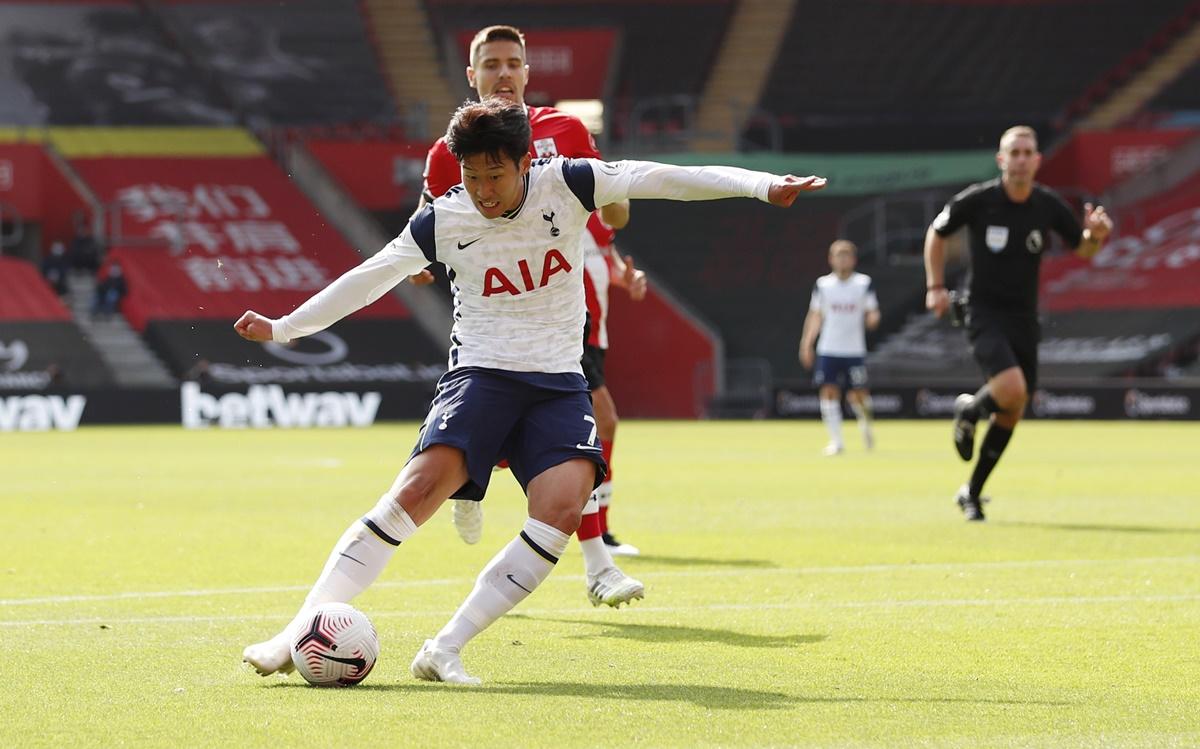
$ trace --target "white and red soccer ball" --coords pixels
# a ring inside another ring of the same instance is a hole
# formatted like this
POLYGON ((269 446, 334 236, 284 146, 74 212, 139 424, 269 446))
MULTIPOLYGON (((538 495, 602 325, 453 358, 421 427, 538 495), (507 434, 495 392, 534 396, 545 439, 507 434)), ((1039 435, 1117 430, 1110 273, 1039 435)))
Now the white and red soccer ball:
POLYGON ((315 607, 304 617, 292 640, 291 656, 297 671, 311 684, 318 686, 352 686, 364 680, 374 666, 379 654, 379 643, 376 630, 364 613, 345 603, 327 603, 315 607))

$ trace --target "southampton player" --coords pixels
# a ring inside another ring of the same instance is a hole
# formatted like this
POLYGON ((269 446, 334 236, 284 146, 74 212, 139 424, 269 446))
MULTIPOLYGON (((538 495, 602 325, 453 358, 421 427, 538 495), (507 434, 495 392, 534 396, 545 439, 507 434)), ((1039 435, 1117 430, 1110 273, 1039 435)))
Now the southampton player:
POLYGON ((591 392, 599 436, 604 449, 603 456, 608 466, 608 473, 586 509, 595 509, 598 526, 588 532, 599 532, 604 545, 612 556, 635 556, 641 552, 635 546, 619 542, 609 530, 607 518, 612 496, 613 469, 612 456, 618 417, 614 400, 606 384, 605 363, 609 342, 607 322, 610 285, 625 288, 633 301, 642 301, 647 291, 646 274, 635 267, 631 256, 621 257, 613 244, 615 233, 595 212, 589 221, 589 231, 583 235, 585 250, 585 266, 584 281, 588 315, 585 337, 582 367, 591 392))
POLYGON ((846 389, 846 398, 858 422, 864 445, 869 451, 873 446, 871 400, 867 388, 865 331, 877 329, 880 319, 878 302, 869 276, 855 272, 857 247, 849 240, 836 240, 829 248, 829 262, 832 272, 817 279, 804 325, 800 349, 800 359, 804 366, 814 370, 814 380, 819 390, 820 412, 831 439, 824 451, 825 456, 834 456, 843 452, 842 423, 842 392, 846 389))
MULTIPOLYGON (((481 99, 498 98, 524 106, 529 117, 531 130, 530 152, 533 159, 560 156, 576 158, 601 158, 590 132, 578 118, 549 107, 529 107, 524 105, 524 94, 529 74, 523 33, 511 26, 491 26, 478 31, 469 48, 470 65, 466 69, 467 81, 481 99)), ((600 504, 611 496, 611 482, 597 490, 596 502, 589 502, 577 532, 584 559, 587 592, 591 603, 617 606, 644 595, 644 587, 641 582, 625 574, 613 561, 602 520, 607 512, 600 504)), ((422 196, 421 208, 462 181, 460 165, 448 148, 444 138, 439 138, 428 151, 425 168, 425 188, 422 196)), ((581 241, 589 245, 611 243, 611 229, 623 228, 629 221, 629 202, 624 200, 598 207, 596 220, 589 222, 589 236, 581 234, 581 241)), ((452 518, 459 535, 469 544, 477 543, 482 535, 483 513, 480 503, 468 500, 454 500, 452 518)), ((606 461, 610 459, 616 412, 606 388, 599 393, 592 387, 598 429, 606 461)), ((412 278, 415 283, 431 282, 434 277, 427 270, 412 278)), ((593 386, 596 368, 585 361, 584 372, 593 386)), ((632 550, 626 546, 615 548, 618 552, 632 550)))
MULTIPOLYGON (((455 315, 447 373, 441 379, 411 456, 388 491, 338 541, 300 611, 325 602, 349 602, 377 578, 396 549, 450 497, 482 500, 497 461, 505 457, 528 498, 528 517, 520 533, 485 566, 469 595, 447 624, 420 648, 410 670, 420 679, 478 684, 463 668, 460 653, 465 644, 527 597, 550 573, 580 521, 582 508, 606 472, 588 392, 580 367, 585 310, 580 237, 595 206, 631 198, 690 200, 749 197, 785 207, 802 192, 823 188, 824 179, 784 177, 726 167, 685 168, 646 162, 549 159, 531 163, 529 120, 523 107, 496 98, 459 108, 447 131, 447 145, 462 165, 463 183, 416 214, 399 237, 290 313, 277 320, 247 310, 234 327, 246 340, 286 342, 317 332, 381 297, 398 283, 433 262, 443 262, 455 279, 455 315)), ((262 674, 290 669, 291 624, 271 640, 246 647, 243 658, 262 674)))
POLYGON ((1037 299, 1041 258, 1052 229, 1076 252, 1086 257, 1094 255, 1111 232, 1112 223, 1102 207, 1085 204, 1082 227, 1072 210, 1055 192, 1033 181, 1041 160, 1035 132, 1027 126, 1016 126, 1004 132, 996 158, 1001 177, 973 185, 954 197, 934 220, 927 233, 924 250, 927 286, 926 305, 940 317, 949 309, 949 296, 944 283, 945 238, 964 226, 968 227, 971 262, 965 325, 973 355, 988 380, 976 394, 961 394, 955 401, 954 442, 961 459, 971 461, 977 420, 987 418, 991 424, 981 444, 978 459, 968 482, 961 487, 955 498, 968 521, 984 521, 982 488, 1009 441, 1037 381, 1038 342, 1040 338, 1037 299))

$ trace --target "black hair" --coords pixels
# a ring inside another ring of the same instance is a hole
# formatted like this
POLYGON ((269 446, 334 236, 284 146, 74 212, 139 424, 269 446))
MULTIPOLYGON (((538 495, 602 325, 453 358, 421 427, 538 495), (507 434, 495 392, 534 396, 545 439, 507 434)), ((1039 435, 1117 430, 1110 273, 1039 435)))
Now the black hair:
POLYGON ((480 102, 468 102, 459 107, 454 114, 447 129, 445 141, 449 150, 460 164, 465 158, 483 153, 500 163, 503 155, 519 165, 522 157, 530 152, 531 131, 528 118, 524 105, 497 98, 490 98, 480 102))

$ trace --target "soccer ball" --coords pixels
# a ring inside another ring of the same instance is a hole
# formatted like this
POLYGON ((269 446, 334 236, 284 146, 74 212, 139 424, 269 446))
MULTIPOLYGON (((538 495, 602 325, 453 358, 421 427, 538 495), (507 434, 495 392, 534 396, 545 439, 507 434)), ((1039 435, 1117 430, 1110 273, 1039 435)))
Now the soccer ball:
POLYGON ((304 617, 291 644, 291 658, 298 672, 311 684, 318 686, 352 686, 364 680, 375 664, 379 653, 379 644, 376 630, 365 614, 345 603, 327 603, 316 607, 304 617))

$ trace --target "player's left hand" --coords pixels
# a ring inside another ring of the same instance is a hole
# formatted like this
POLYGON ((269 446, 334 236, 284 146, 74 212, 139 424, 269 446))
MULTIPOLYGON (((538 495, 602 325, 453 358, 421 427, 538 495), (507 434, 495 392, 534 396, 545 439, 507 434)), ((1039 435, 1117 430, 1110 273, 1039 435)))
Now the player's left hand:
POLYGON ((820 190, 826 186, 827 182, 825 178, 816 176, 798 177, 791 175, 787 175, 776 179, 769 189, 768 196, 768 202, 778 207, 790 207, 800 193, 820 190))
POLYGON ((623 275, 624 284, 630 296, 633 301, 641 301, 645 298, 647 291, 648 283, 645 272, 635 267, 633 259, 631 255, 624 255, 624 261, 625 269, 623 275))
POLYGON ((1099 242, 1105 242, 1112 230, 1114 224, 1102 206, 1094 206, 1090 203, 1084 203, 1084 228, 1088 230, 1091 236, 1099 242))

